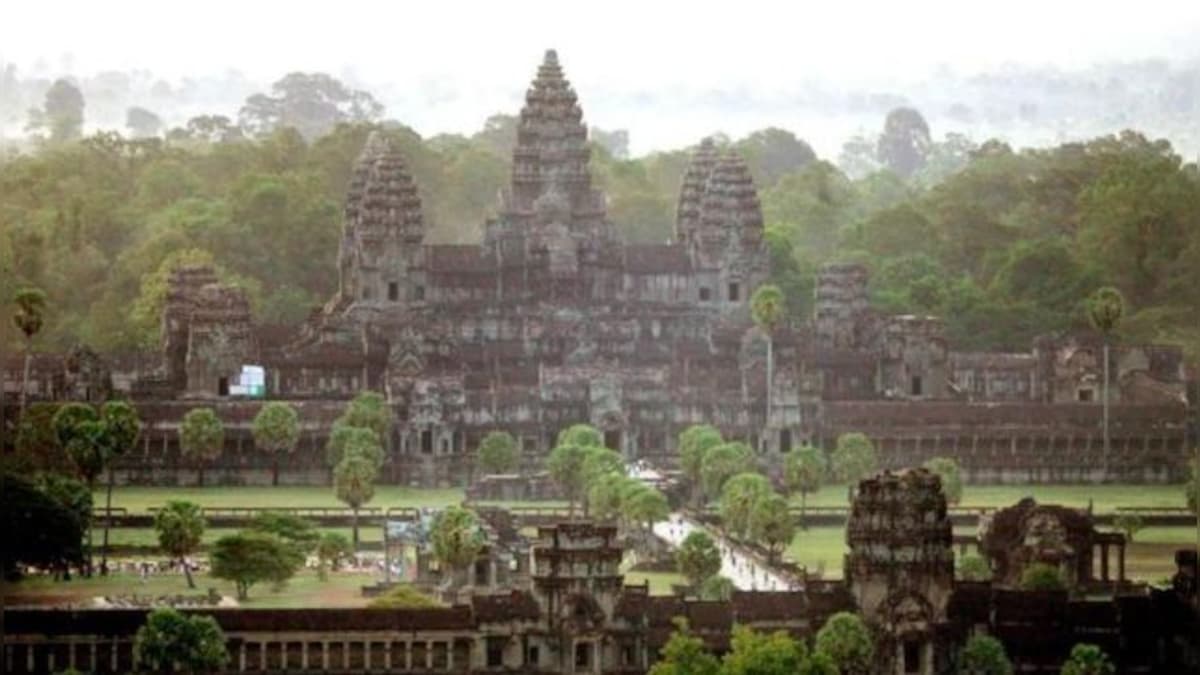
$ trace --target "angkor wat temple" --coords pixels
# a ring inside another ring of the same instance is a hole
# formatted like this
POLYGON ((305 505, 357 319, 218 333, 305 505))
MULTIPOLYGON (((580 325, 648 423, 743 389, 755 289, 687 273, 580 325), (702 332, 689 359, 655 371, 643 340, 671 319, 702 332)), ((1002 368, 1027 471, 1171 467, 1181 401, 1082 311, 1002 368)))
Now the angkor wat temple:
MULTIPOLYGON (((161 356, 135 367, 92 354, 38 357, 31 389, 36 399, 93 398, 113 387, 137 399, 146 425, 143 452, 123 480, 190 482, 190 469, 178 458, 177 422, 192 406, 213 405, 229 429, 226 480, 255 482, 267 475, 268 458, 235 451, 250 446, 249 425, 260 402, 229 395, 231 383, 245 363, 265 367, 267 398, 296 401, 306 426, 301 448, 282 480, 324 482, 323 437, 342 402, 363 388, 385 392, 396 414, 386 480, 426 484, 459 483, 479 437, 499 427, 518 437, 533 466, 562 427, 585 421, 604 431, 607 444, 631 458, 671 458, 679 431, 694 423, 711 423, 772 457, 805 441, 830 445, 839 433, 862 430, 876 440, 886 467, 913 466, 936 454, 956 457, 972 481, 1166 480, 1181 475, 1189 430, 1188 377, 1178 348, 1120 344, 1111 351, 1112 444, 1104 457, 1101 418, 1104 367, 1098 335, 1046 336, 1022 353, 954 352, 937 317, 885 315, 868 306, 868 269, 858 264, 828 264, 818 273, 814 316, 794 317, 773 331, 774 376, 767 382, 767 335, 750 321, 749 297, 771 274, 757 192, 743 159, 704 140, 683 175, 673 242, 649 245, 622 242, 606 215, 606 197, 591 184, 587 132, 580 105, 553 51, 549 51, 525 97, 508 186, 479 244, 427 244, 420 189, 385 134, 372 134, 362 151, 348 188, 338 268, 340 290, 302 325, 284 331, 255 325, 245 295, 219 283, 211 268, 177 269, 164 312, 161 356)), ((7 363, 7 392, 20 388, 20 360, 7 363)))

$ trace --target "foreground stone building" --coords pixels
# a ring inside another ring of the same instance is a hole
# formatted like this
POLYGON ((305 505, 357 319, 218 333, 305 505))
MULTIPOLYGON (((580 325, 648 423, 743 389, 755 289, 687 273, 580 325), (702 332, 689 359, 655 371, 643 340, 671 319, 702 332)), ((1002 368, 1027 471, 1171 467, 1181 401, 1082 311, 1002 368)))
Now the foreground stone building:
MULTIPOLYGON (((1086 513, 1025 502, 997 513, 995 527, 984 534, 981 549, 994 573, 992 581, 956 581, 952 531, 938 477, 922 469, 882 474, 860 483, 848 523, 845 580, 802 579, 792 591, 735 591, 729 601, 701 601, 683 597, 650 595, 648 586, 627 586, 619 570, 623 554, 614 526, 579 521, 539 527, 511 587, 476 586, 455 606, 437 609, 391 610, 382 609, 194 610, 214 617, 226 632, 232 672, 600 673, 633 675, 644 673, 657 659, 681 617, 715 654, 727 651, 735 624, 763 631, 781 630, 806 642, 838 611, 858 612, 873 634, 876 658, 872 674, 956 674, 960 650, 972 634, 991 634, 1003 642, 1016 672, 1055 674, 1075 643, 1097 643, 1123 673, 1186 673, 1200 668, 1200 597, 1197 593, 1197 558, 1193 551, 1179 551, 1171 587, 1155 589, 1118 579, 1091 579, 1092 548, 1115 543, 1096 531, 1086 513), (1055 564, 1068 582, 1069 591, 1024 591, 1012 583, 1011 575, 1032 563, 1055 564)), ((145 610, 61 610, 17 608, 6 613, 7 641, 3 656, 7 673, 44 673, 71 668, 95 672, 128 672, 134 668, 133 636, 145 619, 145 610)))
MULTIPOLYGON (((793 317, 771 335, 777 362, 771 383, 766 380, 767 336, 749 320, 749 298, 771 275, 757 192, 745 163, 734 153, 702 141, 682 177, 674 241, 660 245, 622 242, 606 214, 606 197, 592 185, 583 111, 552 50, 529 87, 520 115, 510 180, 478 244, 428 244, 420 189, 385 133, 370 135, 348 185, 338 263, 339 291, 300 327, 258 327, 241 292, 221 286, 210 268, 181 268, 171 278, 163 319, 161 360, 111 355, 118 390, 137 399, 147 422, 143 454, 130 462, 124 480, 191 482, 193 470, 178 458, 177 422, 188 407, 213 404, 229 430, 225 480, 262 481, 268 458, 243 450, 258 402, 230 395, 243 364, 265 367, 267 398, 292 400, 301 409, 307 431, 283 482, 325 481, 321 450, 331 410, 363 388, 385 392, 396 416, 385 480, 431 485, 462 482, 470 463, 463 460, 487 431, 503 428, 519 438, 532 469, 564 426, 585 421, 604 431, 606 443, 629 457, 671 461, 678 432, 693 423, 711 423, 772 457, 805 441, 830 445, 841 432, 864 431, 878 443, 885 466, 910 466, 936 455, 957 457, 971 480, 983 481, 1166 480, 1180 475, 1187 438, 1188 410, 1182 354, 1172 347, 1121 344, 1111 354, 1112 445, 1106 458, 1101 443, 1101 349, 1094 335, 1046 337, 1022 353, 956 353, 936 316, 889 316, 870 308, 867 267, 833 262, 818 271, 813 317, 793 317)), ((104 391, 83 381, 100 367, 71 371, 48 356, 35 363, 34 395, 62 400, 104 391)), ((20 362, 9 362, 6 391, 16 394, 20 362)))

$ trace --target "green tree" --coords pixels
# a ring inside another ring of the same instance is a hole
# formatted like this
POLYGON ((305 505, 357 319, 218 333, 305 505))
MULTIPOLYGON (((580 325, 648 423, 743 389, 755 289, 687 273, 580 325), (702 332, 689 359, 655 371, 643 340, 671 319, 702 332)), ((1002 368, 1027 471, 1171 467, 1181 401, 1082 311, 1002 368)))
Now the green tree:
POLYGON ((591 447, 586 450, 582 466, 582 474, 585 486, 590 484, 602 477, 614 473, 625 475, 625 464, 621 455, 613 450, 601 447, 591 447))
POLYGON ((378 472, 376 465, 366 452, 353 445, 347 445, 345 454, 334 470, 334 484, 336 497, 352 510, 352 527, 353 546, 356 551, 359 546, 358 510, 373 498, 378 472))
POLYGON ((195 585, 187 557, 198 549, 201 543, 206 524, 201 507, 197 504, 185 501, 169 501, 155 516, 154 526, 158 536, 159 546, 165 553, 178 560, 184 571, 188 587, 194 589, 195 585))
POLYGON ((724 443, 720 431, 710 425, 692 425, 683 431, 679 436, 680 465, 689 483, 690 493, 694 504, 698 502, 702 494, 701 473, 705 454, 711 449, 724 443))
POLYGON ((1023 570, 1020 578, 1019 585, 1022 590, 1035 591, 1055 591, 1066 590, 1066 583, 1061 572, 1057 567, 1043 563, 1033 563, 1023 570))
POLYGON ((317 544, 316 551, 318 559, 318 576, 322 581, 327 580, 327 574, 329 570, 337 571, 343 561, 353 557, 353 548, 351 542, 342 534, 335 532, 325 532, 320 537, 317 544))
POLYGON ((49 140, 56 143, 75 140, 81 138, 84 119, 85 100, 78 87, 66 79, 57 79, 46 92, 43 107, 30 110, 27 130, 43 129, 47 132, 49 140))
POLYGON ((987 635, 974 635, 967 642, 960 656, 960 672, 966 675, 1012 675, 1013 669, 1003 644, 994 637, 987 635))
POLYGON ((795 535, 795 523, 788 509, 788 502, 782 495, 770 494, 758 499, 753 506, 750 519, 750 530, 752 538, 766 548, 771 562, 776 562, 781 554, 791 543, 795 535))
POLYGON ((990 580, 992 575, 991 570, 986 560, 982 557, 978 555, 965 555, 958 559, 957 574, 959 579, 966 581, 986 581, 990 580))
POLYGON ((866 435, 858 432, 844 433, 838 437, 836 446, 831 458, 832 470, 837 479, 853 485, 877 470, 878 462, 874 445, 866 435))
POLYGON ((572 444, 585 447, 605 447, 603 436, 596 428, 586 424, 577 424, 560 431, 556 445, 565 445, 572 444))
POLYGON ((773 352, 774 332, 780 323, 784 320, 786 308, 785 298, 779 287, 772 284, 766 284, 758 288, 754 293, 751 299, 751 314, 754 322, 767 338, 767 383, 766 392, 767 416, 769 421, 772 409, 773 367, 774 365, 773 352))
POLYGON ((278 485, 279 459, 281 454, 291 454, 295 449, 300 437, 299 415, 294 407, 283 401, 275 401, 264 404, 255 417, 251 428, 256 447, 260 450, 271 454, 273 462, 272 467, 272 485, 278 485))
POLYGON ((367 391, 357 394, 336 422, 346 426, 371 429, 378 437, 381 447, 386 449, 388 445, 387 441, 391 433, 393 414, 384 397, 376 392, 367 391))
POLYGON ((351 426, 341 422, 336 422, 332 425, 326 447, 326 462, 331 467, 336 467, 342 460, 347 453, 347 448, 353 448, 368 458, 377 469, 382 466, 384 459, 384 452, 378 434, 370 428, 351 426))
POLYGON ((1068 658, 1061 668, 1061 675, 1112 675, 1116 674, 1116 669, 1107 656, 1099 647, 1093 644, 1082 643, 1074 645, 1068 658))
POLYGON ((141 431, 141 423, 137 412, 132 405, 124 401, 110 401, 103 404, 100 409, 100 419, 103 426, 104 452, 104 464, 108 474, 105 504, 105 524, 103 532, 101 570, 107 575, 107 559, 111 520, 108 516, 112 511, 112 495, 115 481, 113 466, 117 459, 127 454, 135 448, 141 431))
POLYGON ((434 520, 430 534, 430 540, 435 558, 439 561, 448 577, 453 579, 453 573, 465 568, 474 562, 485 544, 485 536, 479 520, 475 512, 460 506, 450 506, 440 512, 434 520))
POLYGON ((482 440, 477 451, 477 463, 482 474, 500 474, 507 473, 517 468, 518 460, 517 444, 512 435, 504 431, 490 431, 482 440))
POLYGON ((879 139, 877 153, 880 160, 885 166, 904 178, 908 178, 924 167, 932 146, 931 134, 927 123, 918 110, 907 107, 898 107, 889 112, 886 119, 883 132, 879 139))
POLYGON ((642 541, 651 536, 655 523, 663 521, 669 516, 670 510, 666 497, 661 491, 638 481, 630 480, 622 495, 621 511, 622 517, 636 528, 642 541))
POLYGON ((591 441, 587 434, 571 435, 564 431, 559 437, 559 443, 550 453, 547 460, 547 469, 552 480, 556 483, 567 500, 572 515, 577 503, 581 500, 586 484, 585 464, 594 450, 603 446, 578 444, 575 440, 591 441))
POLYGON ((427 609, 445 607, 435 599, 406 583, 402 583, 394 586, 384 594, 372 600, 368 606, 373 609, 427 609))
POLYGON ((723 526, 731 536, 741 539, 748 539, 752 533, 751 523, 754 510, 757 503, 772 494, 770 482, 759 473, 744 472, 731 477, 724 485, 721 494, 719 509, 723 526))
POLYGON ((785 488, 789 494, 799 494, 801 499, 801 527, 807 530, 806 517, 806 501, 807 495, 818 491, 824 482, 828 469, 828 462, 822 449, 806 444, 789 453, 785 459, 784 466, 784 482, 785 488))
POLYGON ((1104 287, 1097 290, 1087 301, 1088 316, 1092 324, 1102 335, 1104 340, 1102 353, 1103 365, 1103 452, 1102 467, 1107 478, 1109 467, 1110 445, 1109 412, 1110 398, 1109 394, 1110 378, 1110 357, 1109 353, 1111 336, 1119 324, 1124 311, 1124 299, 1118 290, 1112 287, 1104 287))
POLYGON ((721 558, 719 550, 712 539, 706 532, 699 530, 694 530, 687 535, 680 545, 676 552, 676 561, 679 572, 685 577, 692 586, 697 586, 710 577, 718 573, 721 568, 721 558))
POLYGON ((68 578, 71 565, 83 566, 85 561, 81 544, 87 527, 78 510, 64 505, 53 495, 38 489, 33 482, 10 472, 2 472, 0 476, 0 523, 5 534, 5 555, 0 556, 0 572, 6 580, 17 577, 24 564, 64 572, 68 578))
POLYGON ((729 600, 733 592, 736 588, 732 580, 725 576, 718 574, 714 574, 703 581, 699 586, 697 594, 701 600, 710 601, 720 601, 725 602, 729 600))
POLYGON ((752 450, 744 443, 738 442, 729 442, 709 449, 704 455, 701 470, 702 483, 706 496, 711 500, 716 500, 721 494, 726 481, 735 475, 753 470, 752 450))
POLYGON ((925 462, 924 467, 939 477, 941 481, 942 489, 948 504, 953 505, 961 502, 963 491, 963 484, 958 463, 953 459, 946 457, 934 457, 925 462))
POLYGON ((799 671, 803 662, 807 657, 807 650, 804 644, 793 639, 786 632, 780 631, 769 633, 757 632, 745 626, 735 626, 731 639, 731 650, 723 659, 722 675, 793 675, 799 671))
POLYGON ((648 675, 718 675, 721 671, 720 662, 706 650, 703 640, 691 634, 686 619, 675 618, 676 629, 663 647, 659 661, 648 670, 648 675))
POLYGON ((186 413, 181 422, 179 434, 181 451, 184 455, 192 458, 198 469, 198 484, 203 488, 205 466, 214 461, 220 456, 224 448, 225 434, 224 426, 214 410, 210 408, 195 408, 186 413))
POLYGON ((1123 533, 1128 542, 1133 542, 1135 534, 1144 528, 1144 520, 1138 514, 1128 513, 1124 513, 1116 516, 1113 521, 1114 528, 1123 533))
POLYGON ((303 559, 290 544, 273 535, 257 532, 247 531, 217 539, 210 554, 211 572, 213 578, 228 580, 235 584, 238 600, 247 600, 249 590, 253 585, 266 581, 282 583, 291 578, 303 563, 303 559))
POLYGON ((280 511, 264 511, 256 516, 250 523, 248 530, 270 534, 274 535, 293 546, 300 555, 306 556, 316 549, 321 536, 316 526, 313 522, 292 514, 280 511))
POLYGON ((591 483, 587 493, 587 506, 590 517, 600 521, 612 521, 618 519, 622 514, 622 504, 624 496, 632 479, 616 473, 610 473, 597 479, 591 483))
MULTIPOLYGON (((87 484, 89 491, 94 491, 97 479, 107 467, 110 471, 107 491, 102 570, 107 573, 108 513, 111 509, 112 478, 111 463, 134 446, 140 431, 140 424, 136 412, 128 403, 116 401, 103 404, 99 413, 90 405, 79 403, 66 404, 59 409, 53 419, 55 433, 61 446, 87 484)), ((88 570, 91 571, 92 526, 88 523, 88 570)))
POLYGON ((217 622, 211 616, 197 615, 186 615, 172 608, 158 608, 149 613, 145 624, 139 628, 135 636, 134 647, 135 661, 140 665, 154 672, 165 673, 171 672, 200 673, 221 671, 230 661, 225 636, 217 622))
POLYGON ((162 130, 164 125, 162 119, 155 113, 145 108, 134 106, 128 108, 126 112, 126 126, 133 138, 150 138, 157 137, 162 130))
POLYGON ((47 301, 45 293, 38 288, 26 287, 18 290, 14 297, 14 304, 16 308, 12 317, 13 323, 25 338, 25 349, 22 385, 19 401, 19 407, 18 416, 23 415, 25 411, 34 338, 41 330, 44 325, 47 301))
POLYGON ((340 123, 373 121, 383 114, 383 106, 368 92, 349 88, 339 80, 325 73, 310 73, 292 72, 272 84, 271 95, 259 93, 248 97, 238 114, 241 126, 260 136, 268 134, 278 129, 290 127, 296 129, 308 140, 314 140, 328 132, 340 123))
POLYGON ((815 636, 814 650, 827 656, 840 667, 842 673, 859 675, 872 672, 875 648, 870 632, 859 616, 849 612, 838 612, 829 618, 815 636))

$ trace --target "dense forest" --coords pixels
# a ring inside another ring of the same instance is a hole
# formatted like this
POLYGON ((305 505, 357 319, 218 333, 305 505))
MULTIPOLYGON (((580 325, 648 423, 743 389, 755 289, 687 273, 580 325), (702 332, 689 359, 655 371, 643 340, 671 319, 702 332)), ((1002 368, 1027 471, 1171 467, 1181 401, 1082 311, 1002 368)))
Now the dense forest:
MULTIPOLYGON (((493 115, 476 134, 423 137, 401 123, 382 120, 382 105, 327 76, 295 74, 247 100, 237 120, 215 115, 196 116, 174 129, 130 109, 127 133, 83 134, 86 100, 67 81, 55 82, 28 120, 39 139, 32 150, 0 157, 0 295, 10 299, 18 286, 31 283, 46 290, 51 312, 39 342, 44 349, 60 349, 80 340, 107 351, 156 346, 166 271, 179 260, 210 260, 224 278, 247 288, 262 323, 296 323, 333 292, 342 200, 352 164, 371 128, 382 128, 398 142, 421 189, 432 242, 474 242, 506 182, 516 120, 511 116, 493 115)), ((816 266, 831 260, 859 260, 871 267, 873 302, 888 311, 941 314, 958 348, 1023 350, 1037 334, 1083 327, 1082 298, 1107 283, 1122 290, 1130 311, 1120 330, 1124 339, 1182 344, 1194 361, 1200 352, 1200 173, 1165 141, 1149 139, 1134 131, 1041 149, 1014 149, 1000 141, 977 142, 953 133, 935 141, 920 111, 899 106, 882 119, 879 134, 847 144, 836 164, 815 154, 809 144, 784 129, 767 128, 740 138, 716 137, 746 156, 760 191, 777 282, 786 292, 793 317, 807 316, 816 266)), ((624 134, 594 129, 593 178, 609 194, 609 217, 630 240, 660 242, 672 237, 676 195, 689 148, 629 158, 624 134)), ((0 338, 14 346, 13 330, 6 319, 0 338)))

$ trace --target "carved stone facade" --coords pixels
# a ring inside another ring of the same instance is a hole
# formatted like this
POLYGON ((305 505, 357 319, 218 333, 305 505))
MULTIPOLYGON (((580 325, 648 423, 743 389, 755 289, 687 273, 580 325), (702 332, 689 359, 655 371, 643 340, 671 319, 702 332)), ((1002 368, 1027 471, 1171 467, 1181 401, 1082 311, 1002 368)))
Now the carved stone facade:
POLYGON ((849 548, 844 567, 847 584, 865 621, 873 628, 876 635, 877 665, 875 672, 930 674, 945 671, 945 663, 938 664, 940 631, 947 622, 947 606, 954 589, 954 559, 952 528, 938 476, 923 469, 913 469, 894 474, 888 473, 860 482, 852 507, 846 533, 849 548))

